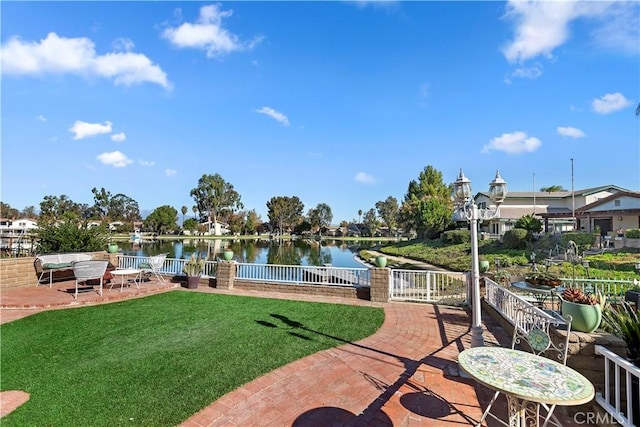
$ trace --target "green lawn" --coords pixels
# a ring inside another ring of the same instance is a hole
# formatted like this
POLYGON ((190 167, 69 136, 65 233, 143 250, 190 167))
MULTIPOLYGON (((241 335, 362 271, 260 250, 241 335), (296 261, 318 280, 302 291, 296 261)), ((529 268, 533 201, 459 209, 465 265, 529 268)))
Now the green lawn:
POLYGON ((139 299, 90 307, 48 311, 0 326, 1 338, 0 390, 24 390, 32 396, 28 402, 2 420, 2 425, 94 426, 135 425, 161 426, 176 425, 221 396, 273 369, 320 350, 359 340, 374 333, 382 325, 384 314, 381 308, 316 303, 175 291, 139 299))

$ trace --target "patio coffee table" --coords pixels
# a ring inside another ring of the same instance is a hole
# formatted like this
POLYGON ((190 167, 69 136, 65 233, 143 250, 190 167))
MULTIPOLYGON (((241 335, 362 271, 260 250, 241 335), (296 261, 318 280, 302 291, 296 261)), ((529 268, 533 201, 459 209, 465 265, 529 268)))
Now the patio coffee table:
MULTIPOLYGON (((140 288, 139 283, 141 280, 141 270, 137 269, 118 269, 110 271, 113 276, 121 276, 120 283, 120 292, 122 292, 125 281, 126 276, 134 276, 132 280, 136 285, 139 290, 140 288)), ((114 283, 112 282, 110 287, 110 291, 113 287, 114 283)), ((115 283, 115 277, 114 280, 115 283)))
POLYGON ((527 352, 502 347, 475 347, 459 353, 458 360, 460 368, 479 383, 505 394, 510 418, 505 425, 516 427, 540 426, 539 408, 541 404, 568 406, 584 404, 592 400, 594 396, 594 388, 590 381, 577 371, 550 359, 527 352))

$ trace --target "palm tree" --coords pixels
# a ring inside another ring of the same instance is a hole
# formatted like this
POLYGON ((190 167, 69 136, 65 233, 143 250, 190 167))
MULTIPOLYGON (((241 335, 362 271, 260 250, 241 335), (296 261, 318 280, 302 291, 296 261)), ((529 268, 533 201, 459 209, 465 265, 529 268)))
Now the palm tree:
POLYGON ((359 209, 358 212, 359 218, 358 222, 360 225, 361 221, 361 218, 363 213, 362 209, 359 209))
POLYGON ((181 208, 181 212, 183 216, 182 226, 183 225, 184 227, 185 216, 188 211, 188 207, 183 205, 181 208))

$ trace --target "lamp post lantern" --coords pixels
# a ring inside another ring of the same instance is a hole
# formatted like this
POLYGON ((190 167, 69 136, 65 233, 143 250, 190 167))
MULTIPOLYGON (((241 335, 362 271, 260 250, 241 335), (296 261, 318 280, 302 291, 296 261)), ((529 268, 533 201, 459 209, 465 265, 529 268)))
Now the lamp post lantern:
POLYGON ((454 221, 469 221, 471 232, 471 257, 472 261, 471 268, 472 304, 471 347, 484 346, 483 333, 481 321, 480 286, 480 278, 478 248, 478 224, 484 220, 489 220, 499 216, 499 207, 506 197, 507 191, 506 183, 497 171, 494 179, 490 184, 489 193, 490 201, 496 205, 495 211, 489 208, 481 210, 476 204, 471 191, 471 181, 465 177, 462 168, 453 186, 454 213, 453 217, 454 221))

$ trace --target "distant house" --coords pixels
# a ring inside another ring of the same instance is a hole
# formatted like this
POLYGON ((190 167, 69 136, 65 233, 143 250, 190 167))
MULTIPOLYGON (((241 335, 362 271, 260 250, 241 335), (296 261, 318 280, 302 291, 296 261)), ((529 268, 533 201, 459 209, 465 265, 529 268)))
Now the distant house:
POLYGON ((210 221, 206 221, 199 224, 206 226, 208 231, 204 235, 225 235, 230 233, 229 225, 227 223, 210 221))
MULTIPOLYGON (((599 226, 602 236, 617 229, 640 228, 640 192, 635 192, 611 185, 573 191, 547 192, 509 192, 500 207, 499 217, 482 223, 482 230, 492 234, 501 235, 513 227, 518 219, 526 215, 533 215, 544 221, 544 232, 565 232, 574 230, 574 216, 575 218, 575 229, 591 232, 599 226)), ((488 193, 481 192, 475 196, 475 200, 480 208, 495 207, 491 205, 488 193)))
POLYGON ((0 221, 0 232, 4 235, 17 235, 29 232, 38 228, 37 220, 33 219, 26 218, 14 219, 10 219, 2 218, 0 221))

